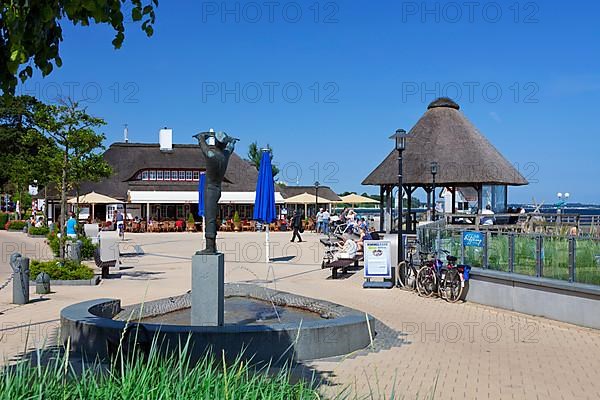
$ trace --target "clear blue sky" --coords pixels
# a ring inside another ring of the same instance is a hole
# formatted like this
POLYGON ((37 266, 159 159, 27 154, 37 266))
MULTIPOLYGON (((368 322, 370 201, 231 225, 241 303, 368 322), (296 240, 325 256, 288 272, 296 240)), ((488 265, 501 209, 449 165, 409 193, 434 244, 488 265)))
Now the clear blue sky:
POLYGON ((510 201, 555 201, 556 192, 571 192, 571 201, 600 203, 598 99, 600 92, 600 3, 589 1, 540 1, 458 2, 362 1, 358 0, 274 2, 206 2, 190 0, 160 1, 154 37, 146 38, 135 24, 128 24, 124 46, 116 52, 111 45, 112 33, 107 27, 82 28, 63 23, 65 40, 61 49, 64 66, 46 78, 29 80, 20 90, 49 101, 58 93, 86 99, 90 112, 106 119, 107 144, 122 140, 123 123, 129 125, 130 141, 157 142, 159 127, 173 127, 175 143, 191 143, 193 134, 212 127, 241 138, 237 152, 244 155, 251 140, 270 144, 284 172, 282 178, 293 185, 300 170, 300 184, 312 184, 316 178, 338 191, 378 192, 377 188, 360 186, 360 182, 387 154, 393 145, 387 137, 398 128, 410 129, 435 97, 446 94, 457 99, 462 111, 532 183, 527 187, 511 189, 510 201))

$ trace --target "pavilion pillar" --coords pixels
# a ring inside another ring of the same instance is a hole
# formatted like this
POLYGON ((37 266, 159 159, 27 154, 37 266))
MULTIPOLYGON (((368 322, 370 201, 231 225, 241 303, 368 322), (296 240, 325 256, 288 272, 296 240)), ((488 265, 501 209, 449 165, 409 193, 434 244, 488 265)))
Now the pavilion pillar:
POLYGON ((407 230, 406 228, 407 233, 413 233, 413 228, 412 230, 413 225, 412 214, 412 199, 413 189, 410 185, 407 188, 407 196, 408 200, 407 205, 407 213, 406 224, 407 230))
POLYGON ((383 185, 380 185, 380 197, 379 206, 380 210, 379 214, 380 218, 379 231, 382 232, 384 231, 384 196, 385 192, 384 187, 383 185))
POLYGON ((456 212, 456 187, 452 187, 451 189, 452 199, 452 213, 455 214, 456 212))
POLYGON ((146 206, 147 206, 146 209, 146 222, 149 223, 150 219, 150 203, 147 203, 146 206))
POLYGON ((477 187, 478 199, 478 214, 481 214, 481 212, 483 208, 483 200, 482 198, 483 194, 482 185, 478 185, 477 187))
POLYGON ((431 188, 426 186, 424 188, 425 192, 426 190, 427 198, 427 209, 426 213, 427 219, 429 222, 431 219, 431 188))
POLYGON ((389 234, 392 230, 392 190, 393 186, 387 186, 386 191, 387 189, 386 198, 386 215, 385 219, 386 223, 385 232, 389 234))

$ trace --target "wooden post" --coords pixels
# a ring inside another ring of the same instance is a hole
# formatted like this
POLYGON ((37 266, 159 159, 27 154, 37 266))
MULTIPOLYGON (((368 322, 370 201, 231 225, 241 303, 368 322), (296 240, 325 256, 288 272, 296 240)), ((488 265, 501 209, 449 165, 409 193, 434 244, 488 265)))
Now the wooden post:
POLYGON ((382 232, 384 231, 384 196, 385 192, 384 187, 383 185, 380 185, 380 205, 379 203, 380 211, 380 224, 379 231, 382 232))

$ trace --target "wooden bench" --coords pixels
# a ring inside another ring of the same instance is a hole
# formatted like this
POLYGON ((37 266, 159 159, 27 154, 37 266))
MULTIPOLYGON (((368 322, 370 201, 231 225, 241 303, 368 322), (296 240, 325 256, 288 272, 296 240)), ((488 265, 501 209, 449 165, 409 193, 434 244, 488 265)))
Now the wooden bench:
POLYGON ((331 268, 332 272, 331 279, 338 279, 338 272, 341 268, 343 274, 347 273, 347 269, 352 266, 358 269, 358 263, 364 259, 363 254, 359 253, 353 258, 341 258, 337 260, 327 263, 322 264, 322 269, 331 268))

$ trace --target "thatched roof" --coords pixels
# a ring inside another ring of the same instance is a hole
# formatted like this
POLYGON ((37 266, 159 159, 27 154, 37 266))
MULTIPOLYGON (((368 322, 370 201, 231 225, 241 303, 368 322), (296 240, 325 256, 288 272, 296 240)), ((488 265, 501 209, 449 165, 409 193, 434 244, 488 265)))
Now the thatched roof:
MULTIPOLYGON (((441 98, 431 103, 425 113, 410 131, 406 141, 406 149, 403 154, 403 184, 414 186, 422 186, 431 184, 430 162, 437 161, 439 166, 435 184, 450 186, 467 186, 485 184, 516 185, 527 185, 527 181, 474 126, 459 110, 459 105, 447 98, 441 98)), ((398 171, 397 152, 393 149, 385 159, 361 184, 365 185, 396 185, 398 171)))
MULTIPOLYGON (((97 182, 89 182, 81 185, 80 193, 87 193, 93 191, 122 200, 126 200, 128 190, 151 191, 196 191, 198 183, 191 181, 143 181, 135 180, 137 172, 144 169, 205 169, 206 161, 204 156, 198 145, 186 144, 173 144, 173 150, 168 152, 160 151, 160 144, 124 143, 114 143, 106 151, 102 157, 113 167, 113 174, 110 178, 97 182)), ((223 185, 223 191, 231 191, 250 192, 255 190, 258 172, 252 164, 233 153, 231 156, 223 185)))
MULTIPOLYGON (((306 193, 311 194, 314 199, 315 193, 315 186, 287 186, 280 189, 282 194, 285 199, 306 193)), ((319 186, 318 191, 318 196, 328 200, 332 202, 338 202, 342 199, 330 188, 326 186, 319 186)))

